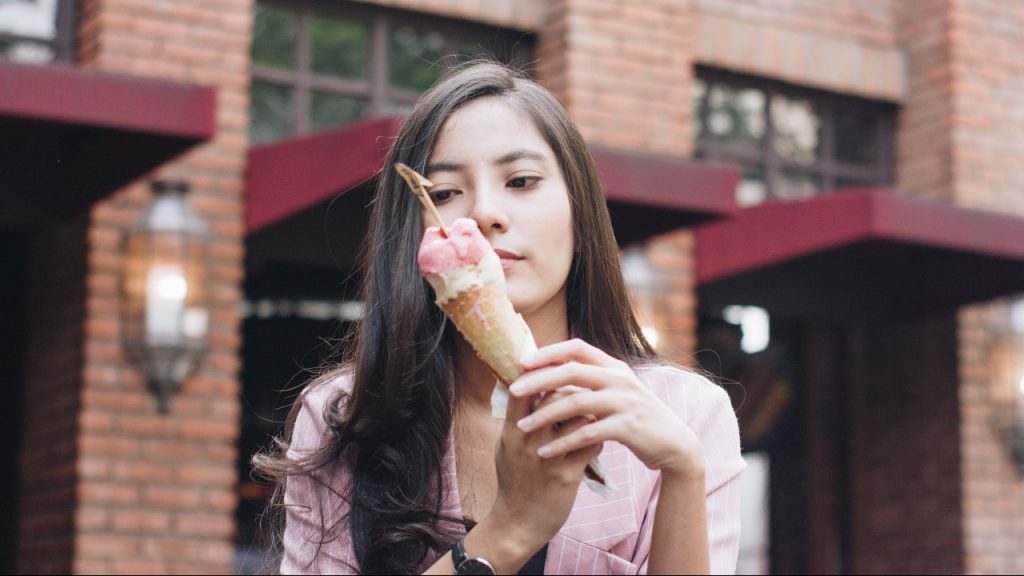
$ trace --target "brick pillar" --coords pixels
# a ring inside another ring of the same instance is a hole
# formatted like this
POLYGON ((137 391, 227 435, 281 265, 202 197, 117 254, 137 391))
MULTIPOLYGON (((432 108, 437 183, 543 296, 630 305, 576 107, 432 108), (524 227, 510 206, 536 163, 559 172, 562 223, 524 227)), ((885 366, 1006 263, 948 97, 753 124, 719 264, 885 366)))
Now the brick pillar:
POLYGON ((28 288, 30 306, 27 312, 28 340, 26 345, 25 384, 21 457, 18 465, 21 486, 16 561, 16 572, 24 574, 70 573, 72 567, 78 421, 82 377, 85 305, 87 219, 84 215, 70 222, 55 224, 33 233, 30 249, 28 288))
MULTIPOLYGON (((900 128, 898 182, 901 189, 928 196, 937 196, 966 207, 1024 215, 1024 166, 1020 161, 1024 139, 1024 72, 1018 57, 1024 46, 1018 5, 974 0, 934 0, 923 7, 918 3, 894 3, 908 57, 911 92, 903 111, 900 128)), ((963 308, 958 321, 959 352, 959 447, 961 454, 964 570, 969 573, 1016 573, 1024 571, 1024 556, 1020 552, 1024 529, 1019 520, 1024 514, 1024 482, 1017 474, 999 437, 1000 418, 1015 400, 1012 388, 1018 375, 998 375, 993 368, 993 351, 1001 348, 999 340, 1006 337, 1007 304, 997 303, 963 308)))
POLYGON ((93 207, 88 238, 88 262, 83 354, 79 423, 73 561, 69 569, 76 573, 225 573, 231 571, 236 504, 236 441, 239 423, 240 313, 244 231, 242 192, 247 145, 248 69, 252 0, 223 0, 213 3, 168 0, 159 2, 86 1, 82 6, 80 59, 83 67, 158 79, 212 86, 217 90, 217 132, 212 140, 157 170, 153 176, 188 179, 193 188, 188 200, 212 228, 212 248, 209 260, 211 285, 210 353, 198 372, 172 401, 170 415, 159 415, 141 374, 126 363, 120 343, 119 294, 121 239, 151 197, 145 180, 132 185, 93 207))
MULTIPOLYGON (((539 78, 564 103, 588 142, 619 148, 683 157, 692 153, 692 94, 694 19, 691 2, 680 0, 654 0, 646 2, 617 3, 600 0, 559 0, 550 2, 538 42, 539 78)), ((655 325, 661 335, 660 350, 670 359, 687 364, 696 344, 692 241, 690 232, 669 233, 647 244, 648 261, 665 282, 652 308, 663 312, 655 325)))
MULTIPOLYGON (((1024 70, 1019 55, 1024 49, 1024 22, 1018 4, 968 0, 951 0, 948 5, 948 51, 950 62, 949 88, 953 111, 949 124, 952 145, 950 165, 953 201, 962 206, 1024 216, 1024 145, 1024 70)), ((1024 479, 1018 473, 1001 438, 1001 428, 1019 400, 1014 389, 1022 375, 1016 370, 1024 348, 1011 332, 1007 301, 965 308, 960 315, 960 405, 963 491, 965 566, 966 573, 1024 573, 1024 522, 1024 479), (998 357, 1002 352, 1018 357, 1006 359, 998 357), (1008 362, 1010 369, 1001 371, 997 367, 1008 362)))
POLYGON ((958 573, 964 569, 963 556, 958 403, 956 322, 954 314, 941 314, 933 317, 858 324, 851 331, 849 404, 850 562, 847 569, 856 574, 907 574, 958 573))
POLYGON ((897 130, 895 174, 896 189, 901 193, 949 200, 952 196, 951 141, 949 126, 953 112, 953 104, 950 92, 951 66, 947 41, 948 35, 947 0, 920 0, 916 2, 894 2, 893 7, 898 39, 906 57, 909 90, 899 115, 897 130))

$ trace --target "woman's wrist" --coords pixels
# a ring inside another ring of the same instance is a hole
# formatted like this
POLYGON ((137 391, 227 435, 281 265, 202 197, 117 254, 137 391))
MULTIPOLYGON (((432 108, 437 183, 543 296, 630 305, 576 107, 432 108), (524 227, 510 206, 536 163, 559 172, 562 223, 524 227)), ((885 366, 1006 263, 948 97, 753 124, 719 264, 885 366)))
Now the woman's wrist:
POLYGON ((537 544, 534 537, 515 522, 504 521, 492 513, 475 526, 465 537, 464 545, 467 556, 483 558, 492 564, 497 574, 511 574, 517 572, 543 544, 537 544))
POLYGON ((675 455, 659 467, 663 478, 663 482, 668 481, 690 482, 696 480, 703 482, 705 475, 705 465, 702 451, 698 448, 694 450, 687 450, 686 446, 680 445, 675 455))

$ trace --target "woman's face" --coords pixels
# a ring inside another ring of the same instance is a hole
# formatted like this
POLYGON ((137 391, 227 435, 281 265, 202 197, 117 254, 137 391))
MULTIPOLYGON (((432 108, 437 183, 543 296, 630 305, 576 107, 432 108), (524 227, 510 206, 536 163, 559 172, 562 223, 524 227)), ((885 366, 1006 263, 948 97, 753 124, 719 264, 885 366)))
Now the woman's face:
MULTIPOLYGON (((565 323, 565 287, 572 260, 574 244, 569 196, 561 170, 553 152, 529 116, 496 97, 484 97, 472 101, 451 115, 443 125, 428 163, 425 176, 434 183, 430 193, 443 219, 448 223, 459 217, 473 218, 502 260, 511 301, 518 312, 531 319, 565 323)), ((432 225, 431 218, 424 210, 424 222, 432 225)))

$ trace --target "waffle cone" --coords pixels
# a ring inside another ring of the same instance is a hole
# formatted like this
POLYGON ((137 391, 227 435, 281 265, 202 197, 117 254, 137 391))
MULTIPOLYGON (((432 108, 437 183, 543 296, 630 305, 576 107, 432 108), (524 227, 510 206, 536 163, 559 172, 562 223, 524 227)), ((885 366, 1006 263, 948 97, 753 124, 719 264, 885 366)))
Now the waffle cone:
POLYGON ((455 323, 456 327, 478 355, 491 369, 502 382, 508 385, 522 374, 520 360, 523 354, 536 349, 532 336, 522 317, 516 313, 503 288, 486 284, 471 287, 458 293, 455 297, 440 305, 448 317, 455 323))
MULTIPOLYGON (((522 374, 521 359, 523 355, 536 350, 536 345, 529 328, 522 316, 516 313, 503 287, 484 283, 461 291, 454 297, 439 305, 474 350, 480 359, 486 363, 501 382, 508 386, 522 374)), ((586 484, 601 495, 608 497, 617 490, 607 471, 596 457, 587 464, 584 480, 586 484)), ((495 390, 501 389, 502 394, 508 394, 500 384, 495 390)))

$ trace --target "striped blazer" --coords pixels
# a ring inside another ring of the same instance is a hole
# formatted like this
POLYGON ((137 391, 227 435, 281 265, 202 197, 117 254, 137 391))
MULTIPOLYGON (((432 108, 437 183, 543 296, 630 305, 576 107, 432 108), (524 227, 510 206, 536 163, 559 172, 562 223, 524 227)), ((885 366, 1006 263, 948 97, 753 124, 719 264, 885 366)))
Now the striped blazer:
MULTIPOLYGON (((619 488, 608 500, 582 485, 567 521, 548 545, 544 574, 646 574, 653 527, 653 517, 659 494, 660 474, 645 467, 624 445, 607 441, 600 458, 619 488)), ((719 387, 692 372, 670 366, 654 365, 637 367, 637 375, 696 432, 702 443, 706 467, 706 486, 711 572, 725 574, 735 572, 739 544, 740 494, 739 476, 745 465, 741 456, 737 421, 727 394, 719 387)), ((313 475, 289 478, 285 495, 286 515, 281 572, 285 574, 355 573, 357 566, 348 529, 324 532, 324 517, 332 524, 347 514, 346 498, 351 477, 349 463, 345 459, 313 475)), ((294 428, 289 457, 295 457, 319 448, 325 433, 324 407, 349 381, 341 378, 309 390, 303 395, 302 406, 294 428)), ((455 466, 454 449, 451 435, 444 461, 445 467, 443 513, 462 518, 455 466)), ((429 552, 420 569, 425 571, 439 556, 429 552)))

